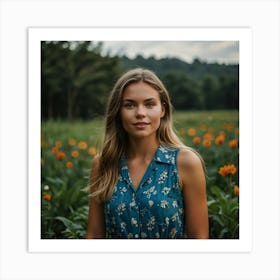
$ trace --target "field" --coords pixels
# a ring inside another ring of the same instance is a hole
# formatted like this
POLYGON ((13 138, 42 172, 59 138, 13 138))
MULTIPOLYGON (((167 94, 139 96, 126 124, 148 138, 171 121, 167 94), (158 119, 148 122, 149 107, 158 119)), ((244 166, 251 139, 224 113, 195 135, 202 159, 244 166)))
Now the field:
MULTIPOLYGON (((103 119, 94 119, 93 121, 81 122, 49 121, 41 123, 41 202, 41 239, 75 239, 84 238, 87 224, 88 196, 87 188, 91 162, 101 144, 103 131, 103 119)), ((202 111, 198 112, 174 112, 174 125, 177 132, 186 145, 193 147, 200 153, 205 162, 207 173, 207 192, 210 233, 210 238, 223 238, 234 239, 239 238, 239 144, 239 116, 238 111, 202 111)))

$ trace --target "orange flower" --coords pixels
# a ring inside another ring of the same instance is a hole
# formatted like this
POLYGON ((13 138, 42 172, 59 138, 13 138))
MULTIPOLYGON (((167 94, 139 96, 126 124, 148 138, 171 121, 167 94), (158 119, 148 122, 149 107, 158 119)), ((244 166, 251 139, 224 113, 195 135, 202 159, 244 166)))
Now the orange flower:
POLYGON ((201 138, 199 137, 195 137, 193 138, 193 142, 195 145, 199 145, 201 141, 201 138))
POLYGON ((225 140, 225 136, 222 134, 220 134, 220 135, 216 137, 215 142, 216 145, 222 145, 223 144, 225 140))
POLYGON ((234 126, 234 125, 235 124, 231 123, 226 124, 226 122, 223 126, 226 130, 230 132, 231 131, 233 130, 234 126))
POLYGON ((71 161, 67 161, 69 162, 66 162, 66 167, 69 168, 73 168, 73 163, 71 161))
POLYGON ((95 156, 97 152, 95 148, 94 147, 90 147, 88 151, 90 155, 95 156))
POLYGON ((55 154, 59 152, 59 148, 55 146, 53 147, 52 148, 52 153, 56 153, 55 154))
POLYGON ((49 194, 44 194, 43 198, 48 201, 52 200, 51 199, 51 195, 49 194))
POLYGON ((188 135, 191 136, 195 136, 196 134, 196 129, 194 128, 189 128, 188 131, 188 135))
POLYGON ((205 141, 206 140, 209 140, 210 141, 214 139, 214 137, 212 133, 205 133, 203 137, 205 141))
POLYGON ((74 146, 76 144, 76 140, 73 138, 69 138, 68 143, 70 144, 68 145, 74 146))
POLYGON ((238 185, 235 185, 233 191, 235 196, 239 196, 239 189, 238 185))
POLYGON ((205 147, 210 147, 211 145, 211 140, 207 139, 204 139, 203 144, 205 147))
POLYGON ((61 160, 65 159, 66 155, 64 152, 61 151, 57 153, 57 157, 60 161, 61 160))
POLYGON ((86 142, 82 141, 81 140, 78 144, 79 149, 83 150, 87 149, 88 146, 86 142))
POLYGON ((238 139, 234 139, 229 142, 229 147, 232 148, 233 148, 237 147, 238 143, 238 139))
POLYGON ((75 150, 73 151, 72 151, 71 155, 73 156, 71 157, 77 158, 79 156, 79 152, 75 150))
POLYGON ((232 175, 236 173, 237 169, 236 168, 233 164, 229 165, 224 165, 222 168, 221 166, 218 173, 222 176, 226 176, 230 174, 232 174, 232 175))

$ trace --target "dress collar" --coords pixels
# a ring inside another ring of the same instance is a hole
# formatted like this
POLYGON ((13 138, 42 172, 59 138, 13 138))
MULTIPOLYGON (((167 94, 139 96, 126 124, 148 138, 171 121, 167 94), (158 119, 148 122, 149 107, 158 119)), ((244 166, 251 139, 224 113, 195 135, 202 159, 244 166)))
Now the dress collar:
MULTIPOLYGON (((175 164, 175 160, 174 151, 178 150, 177 149, 172 147, 159 144, 158 148, 156 152, 152 161, 159 163, 162 163, 174 165, 175 164)), ((120 164, 121 169, 126 169, 127 167, 126 158, 125 160, 125 156, 123 153, 120 164)))
POLYGON ((161 163, 171 164, 175 164, 175 159, 174 152, 177 149, 169 146, 165 146, 161 144, 160 144, 154 158, 155 161, 161 163))

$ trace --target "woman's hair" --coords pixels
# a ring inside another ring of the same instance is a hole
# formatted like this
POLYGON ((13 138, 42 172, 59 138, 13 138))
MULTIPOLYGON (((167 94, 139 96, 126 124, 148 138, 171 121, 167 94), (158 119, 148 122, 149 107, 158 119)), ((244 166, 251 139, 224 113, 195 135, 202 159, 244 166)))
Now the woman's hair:
POLYGON ((157 137, 160 144, 175 147, 186 147, 174 132, 172 118, 172 107, 168 92, 161 81, 154 72, 146 69, 136 68, 127 72, 119 78, 114 87, 109 98, 106 110, 104 143, 101 152, 98 156, 98 166, 95 174, 93 174, 94 178, 91 183, 91 186, 94 191, 90 194, 95 197, 100 201, 107 201, 111 196, 118 178, 118 170, 120 161, 125 149, 128 145, 128 138, 127 133, 123 128, 120 113, 123 93, 128 85, 142 81, 148 84, 155 89, 156 89, 159 94, 160 100, 165 109, 165 113, 161 120, 160 126, 157 131, 157 137))

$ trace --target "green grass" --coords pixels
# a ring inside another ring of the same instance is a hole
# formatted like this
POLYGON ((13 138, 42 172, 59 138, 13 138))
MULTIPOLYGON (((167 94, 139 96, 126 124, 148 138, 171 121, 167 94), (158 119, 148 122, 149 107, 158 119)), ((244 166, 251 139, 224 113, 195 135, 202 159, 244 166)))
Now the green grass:
POLYGON ((237 111, 191 111, 187 112, 181 111, 175 111, 173 116, 174 126, 179 129, 182 125, 190 127, 198 127, 202 124, 204 124, 208 127, 213 127, 217 129, 220 129, 222 124, 227 123, 233 123, 237 125, 239 121, 239 112, 237 111))

